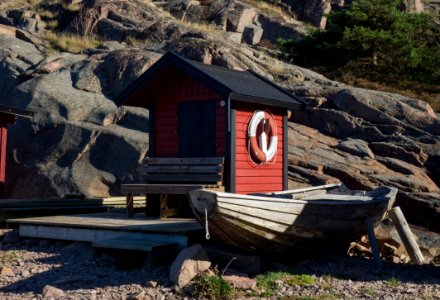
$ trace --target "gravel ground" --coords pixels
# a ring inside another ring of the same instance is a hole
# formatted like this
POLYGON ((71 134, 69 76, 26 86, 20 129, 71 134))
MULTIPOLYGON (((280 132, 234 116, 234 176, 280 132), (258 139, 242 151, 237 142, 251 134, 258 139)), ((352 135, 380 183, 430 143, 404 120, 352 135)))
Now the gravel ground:
MULTIPOLYGON (((158 300, 192 298, 176 290, 168 280, 169 266, 153 266, 143 257, 130 255, 130 259, 125 259, 121 254, 107 253, 94 251, 89 244, 39 239, 22 239, 11 243, 4 242, 0 251, 0 299, 47 299, 51 298, 70 299, 156 299, 158 300), (51 291, 43 291, 46 284, 60 289, 58 296, 51 291), (133 269, 134 264, 138 267, 133 269)), ((262 272, 292 270, 296 274, 306 274, 314 278, 314 283, 306 286, 289 285, 281 280, 276 282, 276 291, 268 298, 281 299, 440 299, 440 267, 431 264, 421 266, 385 263, 382 271, 377 272, 370 262, 361 259, 339 256, 320 258, 303 258, 281 263, 270 260, 263 260, 262 272)), ((254 291, 240 291, 235 294, 234 298, 260 299, 267 295, 266 291, 258 288, 254 291)), ((6 233, 10 230, 0 230, 0 238, 6 233)))

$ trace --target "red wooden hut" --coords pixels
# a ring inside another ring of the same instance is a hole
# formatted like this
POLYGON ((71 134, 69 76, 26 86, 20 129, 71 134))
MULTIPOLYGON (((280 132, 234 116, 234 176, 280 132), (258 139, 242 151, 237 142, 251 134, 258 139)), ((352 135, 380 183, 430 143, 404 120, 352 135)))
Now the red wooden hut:
POLYGON ((4 198, 4 191, 6 179, 6 161, 7 139, 7 128, 8 124, 14 124, 16 120, 16 116, 29 116, 30 112, 23 110, 2 105, 0 105, 0 198, 4 198))
POLYGON ((279 191, 287 188, 287 117, 288 109, 298 110, 305 106, 300 100, 267 79, 251 71, 239 71, 197 62, 183 58, 172 52, 168 52, 118 96, 116 102, 120 105, 146 107, 150 112, 150 157, 225 157, 224 186, 226 192, 243 193, 279 191))

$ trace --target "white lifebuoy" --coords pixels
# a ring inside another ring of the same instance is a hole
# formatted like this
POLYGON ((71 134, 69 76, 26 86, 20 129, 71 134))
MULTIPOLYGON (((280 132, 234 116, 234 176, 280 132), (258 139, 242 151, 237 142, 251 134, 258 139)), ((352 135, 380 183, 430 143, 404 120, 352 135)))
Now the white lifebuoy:
POLYGON ((271 161, 275 157, 277 150, 278 141, 277 132, 277 128, 275 120, 273 116, 269 112, 263 111, 256 111, 252 117, 249 123, 248 129, 249 143, 249 153, 252 159, 258 163, 266 163, 271 161), (259 126, 263 127, 257 141, 257 130, 259 126), (268 146, 267 144, 267 133, 270 137, 268 146))

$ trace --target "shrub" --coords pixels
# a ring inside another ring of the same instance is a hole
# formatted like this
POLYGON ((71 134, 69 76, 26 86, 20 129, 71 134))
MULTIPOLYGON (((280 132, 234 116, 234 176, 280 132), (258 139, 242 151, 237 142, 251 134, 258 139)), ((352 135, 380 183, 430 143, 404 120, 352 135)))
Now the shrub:
POLYGON ((290 60, 297 64, 308 67, 325 67, 326 71, 333 77, 338 78, 343 75, 350 74, 373 81, 388 84, 395 84, 401 81, 410 81, 437 85, 440 81, 440 26, 436 23, 433 15, 423 13, 417 14, 409 13, 400 10, 401 0, 355 0, 348 9, 330 13, 326 30, 313 32, 302 41, 282 40, 278 43, 280 47, 290 60))

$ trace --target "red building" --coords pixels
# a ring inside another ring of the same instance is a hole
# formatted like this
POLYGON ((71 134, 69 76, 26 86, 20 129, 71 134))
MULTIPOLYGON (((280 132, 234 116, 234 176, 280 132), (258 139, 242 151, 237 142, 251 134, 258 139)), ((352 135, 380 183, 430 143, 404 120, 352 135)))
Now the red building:
POLYGON ((305 106, 301 101, 272 82, 252 71, 238 71, 201 63, 185 59, 172 52, 168 52, 115 99, 118 105, 146 107, 150 112, 150 157, 211 157, 218 156, 225 157, 224 185, 227 192, 242 193, 279 191, 287 188, 287 115, 288 109, 298 110, 305 106))
POLYGON ((0 105, 0 198, 4 198, 4 191, 6 179, 6 165, 7 159, 6 161, 7 141, 7 128, 8 124, 14 124, 16 120, 16 116, 29 116, 30 112, 23 110, 6 106, 0 105))

